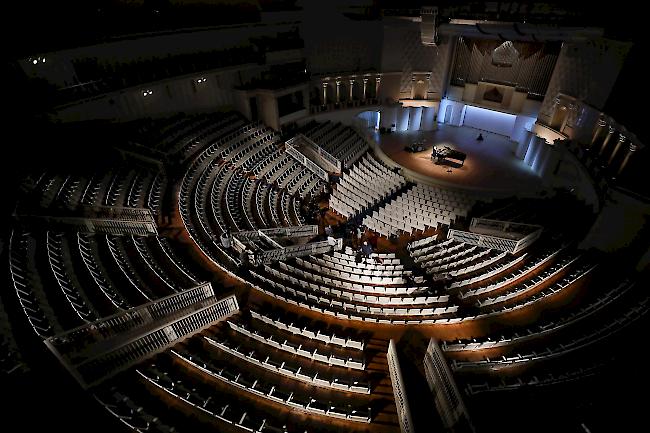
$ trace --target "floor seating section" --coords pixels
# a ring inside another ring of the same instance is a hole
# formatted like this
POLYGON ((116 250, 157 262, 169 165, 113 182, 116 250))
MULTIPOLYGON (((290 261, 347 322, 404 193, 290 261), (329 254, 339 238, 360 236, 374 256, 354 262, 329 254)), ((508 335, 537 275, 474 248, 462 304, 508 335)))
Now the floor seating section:
POLYGON ((373 206, 406 184, 406 180, 400 175, 390 170, 367 153, 348 171, 343 173, 338 184, 331 195, 329 204, 331 209, 346 217, 352 217, 373 206))
POLYGON ((424 232, 428 228, 437 228, 441 225, 449 226, 460 217, 466 217, 475 200, 468 194, 425 185, 418 184, 365 217, 362 224, 383 236, 387 237, 398 235, 403 232, 410 234, 417 230, 424 232))

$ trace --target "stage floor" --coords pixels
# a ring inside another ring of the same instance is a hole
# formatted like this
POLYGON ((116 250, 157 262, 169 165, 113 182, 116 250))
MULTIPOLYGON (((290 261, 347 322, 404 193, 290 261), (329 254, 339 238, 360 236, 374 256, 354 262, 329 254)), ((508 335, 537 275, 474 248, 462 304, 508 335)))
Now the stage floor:
POLYGON ((432 179, 432 183, 463 188, 504 193, 532 192, 542 189, 541 180, 528 165, 515 157, 513 151, 515 144, 503 136, 482 131, 484 141, 476 141, 479 131, 473 128, 438 125, 438 131, 411 131, 386 134, 374 133, 374 137, 383 152, 397 164, 432 179), (444 145, 463 152, 467 155, 463 166, 436 165, 431 159, 431 150, 434 145, 444 145), (424 141, 425 151, 413 153, 407 152, 404 147, 416 141, 424 141))

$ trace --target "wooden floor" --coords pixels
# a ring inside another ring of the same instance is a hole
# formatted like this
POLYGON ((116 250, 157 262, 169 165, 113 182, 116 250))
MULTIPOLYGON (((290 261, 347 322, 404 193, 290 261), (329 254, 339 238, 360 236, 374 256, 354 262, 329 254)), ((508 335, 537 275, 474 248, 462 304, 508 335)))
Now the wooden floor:
POLYGON ((515 143, 500 135, 483 132, 484 141, 475 140, 479 131, 472 128, 440 125, 438 131, 411 131, 386 134, 375 133, 374 138, 379 144, 381 149, 388 157, 401 166, 428 177, 435 183, 450 187, 496 191, 500 193, 513 193, 533 191, 541 188, 540 178, 522 161, 516 158, 513 152, 515 143), (443 164, 438 165, 431 161, 431 150, 434 145, 443 145, 466 153, 467 157, 463 166, 458 168, 443 164), (411 153, 404 150, 405 146, 417 141, 424 141, 425 151, 411 153))

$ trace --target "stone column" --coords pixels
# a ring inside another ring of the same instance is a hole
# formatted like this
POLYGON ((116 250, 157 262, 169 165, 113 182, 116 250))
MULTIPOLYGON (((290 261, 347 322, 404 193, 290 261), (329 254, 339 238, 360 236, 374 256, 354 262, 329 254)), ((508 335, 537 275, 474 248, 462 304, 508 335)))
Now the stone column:
POLYGON ((322 93, 322 101, 323 105, 326 105, 327 103, 327 90, 329 83, 327 82, 323 82, 322 85, 323 92, 322 93))
POLYGON ((379 90, 381 78, 382 77, 378 76, 375 79, 376 84, 375 85, 375 98, 378 99, 379 99, 379 90))
POLYGON ((608 165, 612 165, 611 164, 619 150, 622 146, 626 139, 625 135, 619 134, 619 138, 617 143, 615 147, 608 160, 608 165))
POLYGON ((350 89, 349 87, 349 100, 352 101, 353 97, 353 89, 355 81, 354 77, 349 80, 350 89))
POLYGON ((597 142, 605 132, 605 128, 607 125, 607 123, 604 118, 600 118, 598 121, 593 133, 592 139, 589 147, 592 148, 596 145, 597 142))
POLYGON ((414 74, 412 74, 411 83, 411 99, 415 99, 415 92, 416 82, 416 78, 414 74))
POLYGON ((599 156, 604 154, 604 151, 616 131, 614 127, 613 126, 609 126, 608 134, 607 134, 599 151, 599 156))
POLYGON ((628 142, 628 150, 617 172, 617 175, 620 175, 624 169, 633 153, 637 151, 637 146, 634 144, 630 142, 629 144, 628 142))
POLYGON ((424 99, 428 100, 429 92, 429 90, 431 86, 431 75, 429 72, 426 76, 427 84, 426 86, 425 97, 424 99))
POLYGON ((339 103, 340 101, 340 86, 341 82, 340 79, 337 79, 336 82, 336 103, 339 103))
POLYGON ((367 84, 369 80, 367 77, 364 77, 363 80, 363 98, 364 102, 366 100, 367 88, 367 84))

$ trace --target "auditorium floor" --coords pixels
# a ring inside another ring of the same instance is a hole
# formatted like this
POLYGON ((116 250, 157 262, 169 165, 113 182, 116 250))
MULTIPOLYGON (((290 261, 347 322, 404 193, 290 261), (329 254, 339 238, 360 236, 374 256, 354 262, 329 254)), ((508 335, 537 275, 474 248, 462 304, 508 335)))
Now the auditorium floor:
POLYGON ((515 157, 512 150, 515 143, 500 135, 483 132, 484 141, 475 140, 479 131, 473 128, 439 125, 437 131, 419 131, 384 134, 375 133, 374 137, 383 152, 397 164, 431 178, 433 183, 437 183, 443 186, 454 186, 471 189, 488 190, 504 193, 513 193, 534 191, 541 188, 541 180, 525 163, 515 157), (457 168, 446 165, 435 165, 430 158, 433 145, 445 145, 465 153, 467 157, 463 166, 457 168), (404 150, 405 146, 420 140, 424 140, 425 151, 410 153, 404 150))

